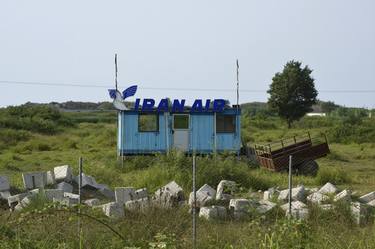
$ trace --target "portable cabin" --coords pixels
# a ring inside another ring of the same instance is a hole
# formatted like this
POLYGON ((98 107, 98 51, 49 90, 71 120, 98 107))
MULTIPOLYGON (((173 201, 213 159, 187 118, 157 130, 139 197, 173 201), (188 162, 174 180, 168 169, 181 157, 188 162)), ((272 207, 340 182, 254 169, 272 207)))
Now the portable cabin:
POLYGON ((136 110, 124 110, 118 112, 118 155, 124 155, 148 154, 159 153, 165 153, 170 150, 177 149, 189 154, 210 154, 216 152, 226 152, 239 153, 241 145, 240 122, 241 112, 240 108, 236 106, 230 107, 226 106, 221 112, 207 111, 209 112, 192 112, 187 108, 180 112, 176 112, 168 111, 162 112, 155 110, 144 112, 136 110))

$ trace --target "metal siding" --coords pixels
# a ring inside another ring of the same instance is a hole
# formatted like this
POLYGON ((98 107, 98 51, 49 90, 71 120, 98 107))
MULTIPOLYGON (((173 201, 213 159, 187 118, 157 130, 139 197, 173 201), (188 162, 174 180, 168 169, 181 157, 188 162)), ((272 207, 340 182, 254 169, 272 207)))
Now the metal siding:
POLYGON ((213 139, 214 133, 213 126, 213 122, 214 114, 197 115, 199 114, 191 114, 191 128, 190 133, 191 131, 190 151, 192 152, 194 151, 198 153, 207 152, 212 152, 213 148, 213 139))
POLYGON ((239 151, 241 146, 241 132, 240 134, 241 128, 240 119, 240 115, 236 115, 236 132, 234 133, 217 133, 217 150, 220 151, 239 151))

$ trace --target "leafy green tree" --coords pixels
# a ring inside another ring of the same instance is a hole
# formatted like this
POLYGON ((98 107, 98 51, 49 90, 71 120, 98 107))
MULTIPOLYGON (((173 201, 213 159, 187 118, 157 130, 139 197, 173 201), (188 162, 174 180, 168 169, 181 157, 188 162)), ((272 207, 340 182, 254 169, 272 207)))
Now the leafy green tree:
POLYGON ((292 122, 300 119, 308 112, 312 111, 312 105, 316 103, 317 91, 314 84, 314 80, 311 76, 312 70, 307 67, 301 68, 301 62, 295 61, 289 61, 284 67, 283 71, 275 74, 273 78, 268 92, 270 95, 268 102, 269 106, 277 112, 280 117, 286 120, 289 128, 291 127, 292 122))
POLYGON ((337 105, 333 102, 331 101, 327 101, 329 102, 321 102, 320 104, 322 111, 322 112, 330 114, 328 113, 330 113, 338 108, 339 106, 337 105))

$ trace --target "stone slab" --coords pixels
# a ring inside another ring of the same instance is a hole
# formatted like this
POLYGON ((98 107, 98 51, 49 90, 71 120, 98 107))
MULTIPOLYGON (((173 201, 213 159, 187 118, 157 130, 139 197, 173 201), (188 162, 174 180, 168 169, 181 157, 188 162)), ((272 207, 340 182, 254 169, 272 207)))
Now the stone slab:
POLYGON ((201 208, 199 213, 199 217, 209 220, 220 219, 225 219, 227 216, 227 211, 225 207, 221 206, 212 206, 208 207, 203 207, 201 208))
POLYGON ((44 188, 47 184, 47 176, 46 172, 32 172, 28 173, 22 173, 22 176, 25 189, 31 189, 40 188, 44 188))
POLYGON ((68 165, 64 165, 60 166, 54 167, 54 173, 56 182, 66 181, 67 182, 71 182, 73 177, 72 172, 72 170, 70 166, 68 165))
POLYGON ((375 200, 375 191, 374 191, 372 192, 371 192, 362 196, 358 199, 360 202, 367 203, 373 200, 375 200))
POLYGON ((351 190, 343 190, 334 197, 334 201, 338 201, 351 202, 351 190))
POLYGON ((104 214, 109 217, 114 218, 120 218, 124 216, 124 207, 122 204, 114 202, 110 202, 110 203, 105 204, 102 206, 104 214))
POLYGON ((328 181, 325 185, 320 188, 318 192, 322 194, 334 194, 338 192, 338 188, 334 185, 329 182, 328 181))
POLYGON ((123 204, 124 204, 128 201, 130 201, 136 199, 135 196, 135 189, 132 187, 116 187, 115 190, 115 198, 116 202, 123 204))
POLYGON ((4 176, 0 176, 0 192, 4 191, 8 191, 10 188, 10 183, 8 177, 4 176))
POLYGON ((217 187, 216 196, 217 201, 218 200, 228 200, 232 199, 236 191, 236 183, 233 181, 225 180, 221 180, 217 187))
POLYGON ((72 193, 73 191, 73 186, 70 184, 66 182, 62 182, 58 183, 56 188, 62 190, 64 192, 72 193))

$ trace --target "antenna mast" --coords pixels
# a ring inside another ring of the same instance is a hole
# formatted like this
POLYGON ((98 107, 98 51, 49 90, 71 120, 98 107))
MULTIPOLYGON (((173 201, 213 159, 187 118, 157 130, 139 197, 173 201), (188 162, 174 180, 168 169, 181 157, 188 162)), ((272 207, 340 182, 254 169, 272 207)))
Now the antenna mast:
POLYGON ((237 91, 236 89, 237 97, 237 111, 239 107, 239 63, 237 58, 236 62, 237 70, 237 91))
POLYGON ((116 92, 118 90, 117 75, 118 70, 117 67, 117 53, 115 53, 115 84, 116 92))

